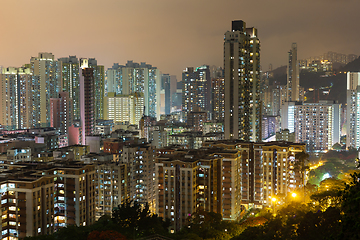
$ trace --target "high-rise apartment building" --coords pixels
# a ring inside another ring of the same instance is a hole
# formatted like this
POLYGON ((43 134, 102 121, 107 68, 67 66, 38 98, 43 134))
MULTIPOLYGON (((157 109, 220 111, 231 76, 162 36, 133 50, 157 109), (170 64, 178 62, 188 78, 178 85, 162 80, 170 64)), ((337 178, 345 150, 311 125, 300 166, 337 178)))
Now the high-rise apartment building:
POLYGON ((51 105, 51 122, 50 126, 59 129, 60 134, 62 135, 66 135, 68 134, 68 130, 70 126, 72 121, 71 117, 72 117, 69 109, 71 108, 71 100, 68 92, 60 92, 58 96, 58 98, 54 98, 50 99, 51 105))
POLYGON ((171 110, 171 92, 170 85, 171 87, 170 75, 168 74, 162 74, 162 79, 161 84, 162 82, 162 89, 160 90, 164 90, 164 95, 165 93, 164 100, 164 112, 166 115, 170 114, 171 110))
POLYGON ((269 83, 266 79, 265 83, 266 89, 263 91, 262 96, 262 100, 264 108, 263 113, 265 115, 271 115, 276 116, 280 115, 280 112, 282 104, 286 101, 287 101, 287 86, 285 85, 280 85, 275 83, 272 85, 268 85, 269 83))
MULTIPOLYGON (((271 198, 275 196, 287 196, 292 192, 302 188, 306 185, 306 179, 301 177, 302 173, 300 169, 296 169, 295 165, 298 160, 296 154, 305 151, 305 144, 300 144, 281 142, 270 142, 262 146, 262 163, 263 161, 262 172, 261 186, 262 192, 262 204, 269 207, 272 205, 271 198)), ((258 181, 256 185, 260 185, 258 181)))
POLYGON ((94 95, 94 72, 92 68, 82 68, 80 74, 80 115, 81 137, 81 141, 84 146, 85 144, 85 136, 88 136, 94 134, 95 127, 94 110, 94 100, 95 102, 94 95))
POLYGON ((104 99, 105 79, 105 74, 104 67, 103 65, 99 65, 97 64, 97 60, 94 58, 89 58, 88 61, 88 67, 93 69, 94 83, 94 116, 95 120, 102 119, 104 119, 104 99))
POLYGON ((138 202, 141 204, 149 203, 150 212, 155 213, 156 209, 155 184, 155 147, 150 144, 131 144, 133 145, 124 146, 122 156, 122 163, 127 164, 130 178, 128 185, 129 189, 130 199, 138 202))
POLYGON ((287 101, 299 101, 299 66, 297 58, 297 44, 293 42, 291 49, 288 54, 289 54, 289 60, 287 68, 287 101))
POLYGON ((164 91, 164 103, 162 103, 161 108, 164 109, 164 113, 167 115, 169 115, 173 110, 173 101, 176 93, 177 83, 176 75, 162 74, 161 87, 161 91, 165 90, 164 91))
POLYGON ((224 54, 225 108, 225 116, 224 120, 225 132, 225 139, 241 139, 247 141, 261 141, 261 114, 260 91, 260 42, 257 36, 257 28, 246 28, 245 22, 239 20, 232 22, 232 31, 225 32, 224 47, 224 54))
POLYGON ((171 228, 177 231, 188 224, 187 219, 199 209, 221 213, 224 220, 238 220, 243 207, 248 208, 252 207, 259 208, 272 206, 271 198, 275 196, 285 197, 297 188, 304 186, 304 182, 300 181, 300 173, 294 166, 297 161, 296 154, 305 150, 305 144, 298 144, 283 142, 255 143, 233 140, 225 140, 221 141, 208 141, 204 143, 204 148, 197 150, 163 150, 161 155, 156 158, 156 184, 157 188, 156 199, 157 203, 156 212, 161 217, 171 219, 171 228))
POLYGON ((104 104, 105 108, 104 115, 104 119, 109 120, 113 120, 114 124, 118 123, 134 125, 138 125, 140 120, 143 115, 144 105, 144 98, 142 93, 137 93, 129 95, 115 95, 117 94, 110 91, 104 99, 104 104))
MULTIPOLYGON (((300 172, 293 167, 297 161, 296 153, 305 151, 305 144, 301 144, 286 142, 253 143, 240 141, 226 141, 206 141, 203 146, 212 147, 219 147, 228 150, 235 150, 238 160, 234 162, 234 166, 233 175, 230 179, 234 181, 230 190, 240 188, 241 200, 241 204, 247 208, 252 207, 260 208, 264 206, 271 207, 271 197, 278 196, 286 197, 291 191, 304 186, 305 182, 300 182, 300 172), (237 173, 240 178, 235 178, 237 173)), ((227 172, 223 170, 223 175, 227 172)))
POLYGON ((70 56, 65 58, 61 58, 57 59, 61 62, 61 91, 69 93, 69 96, 72 100, 72 105, 69 106, 69 112, 72 116, 72 119, 76 120, 80 120, 80 82, 79 71, 80 67, 78 58, 75 56, 70 56))
POLYGON ((356 143, 360 140, 360 123, 358 119, 360 110, 358 95, 360 89, 358 89, 360 84, 360 72, 347 72, 347 95, 346 118, 346 124, 347 128, 346 137, 346 148, 352 147, 356 148, 360 147, 360 143, 356 143))
POLYGON ((113 67, 107 70, 107 92, 114 92, 121 95, 121 94, 126 95, 138 93, 143 93, 144 97, 145 115, 155 117, 159 120, 160 118, 160 107, 161 75, 159 70, 151 65, 143 62, 139 64, 132 61, 128 61, 125 66, 117 64, 114 64, 113 67))
POLYGON ((220 185, 221 173, 221 159, 217 156, 211 156, 211 154, 198 154, 198 151, 188 152, 183 152, 179 151, 172 154, 167 154, 156 159, 156 185, 158 189, 156 196, 156 200, 159 204, 156 208, 156 212, 160 217, 167 218, 171 220, 173 230, 179 231, 182 227, 187 226, 187 218, 200 209, 205 211, 221 213, 220 205, 222 193, 220 185))
POLYGON ((50 126, 50 98, 56 98, 60 92, 61 76, 61 62, 54 60, 54 55, 50 53, 39 53, 38 57, 32 57, 30 61, 30 65, 32 77, 33 103, 33 126, 38 127, 46 127, 50 126))
POLYGON ((339 143, 341 130, 340 127, 340 121, 341 105, 330 101, 321 101, 317 103, 285 102, 282 107, 281 116, 281 126, 282 130, 289 129, 290 133, 295 132, 295 143, 306 143, 309 151, 325 151, 330 150, 335 143, 339 143))
POLYGON ((212 109, 211 114, 211 119, 217 121, 222 122, 224 118, 224 97, 225 99, 224 92, 224 80, 223 76, 219 76, 221 77, 212 78, 211 83, 211 95, 212 93, 211 102, 212 109))
POLYGON ((34 164, 18 163, 16 167, 11 170, 3 171, 0 179, 1 199, 2 207, 0 212, 2 216, 2 224, 0 228, 3 239, 15 239, 33 236, 52 234, 57 230, 64 227, 73 225, 82 226, 93 224, 95 221, 95 166, 76 163, 67 161, 66 163, 57 161, 56 167, 53 163, 49 164, 38 164, 35 169, 34 164))
POLYGON ((280 122, 281 124, 280 116, 274 116, 264 115, 262 121, 262 137, 264 140, 275 135, 280 129, 280 122))
POLYGON ((97 221, 101 216, 106 215, 112 216, 112 210, 122 203, 129 199, 129 190, 128 181, 132 177, 128 175, 128 169, 126 164, 113 162, 103 161, 92 164, 97 164, 95 168, 96 170, 95 178, 96 208, 96 219, 97 221))
POLYGON ((68 92, 73 103, 70 110, 73 116, 73 119, 78 120, 80 119, 80 72, 81 68, 93 68, 94 84, 94 119, 103 119, 103 115, 104 111, 103 101, 105 86, 105 77, 104 66, 97 64, 97 60, 94 58, 81 58, 79 59, 75 56, 70 56, 65 58, 59 58, 62 68, 62 84, 61 82, 62 91, 68 92))
POLYGON ((343 54, 330 51, 328 52, 323 54, 319 56, 311 57, 307 59, 304 59, 299 61, 302 70, 303 69, 308 69, 308 70, 317 72, 318 71, 331 72, 333 69, 333 65, 336 63, 343 65, 345 65, 353 61, 358 58, 358 56, 354 54, 343 54))
POLYGON ((60 138, 62 143, 61 142, 61 146, 67 146, 68 144, 68 133, 70 127, 72 123, 72 116, 73 116, 70 110, 72 106, 72 100, 69 96, 69 92, 60 92, 58 98, 51 98, 50 101, 50 126, 58 129, 61 136, 60 138))
POLYGON ((188 113, 187 121, 187 125, 189 129, 190 129, 193 131, 198 131, 203 132, 204 124, 207 120, 207 112, 192 112, 188 113))
POLYGON ((182 74, 182 108, 183 118, 186 119, 188 113, 195 111, 203 111, 210 112, 211 108, 211 86, 210 71, 209 66, 202 66, 195 69, 193 67, 189 67, 184 70, 182 74))
POLYGON ((1 69, 0 76, 0 88, 1 93, 0 100, 0 122, 4 129, 10 130, 21 129, 28 129, 32 127, 33 121, 33 111, 32 98, 33 100, 31 84, 32 76, 29 68, 14 68, 10 67, 1 69))

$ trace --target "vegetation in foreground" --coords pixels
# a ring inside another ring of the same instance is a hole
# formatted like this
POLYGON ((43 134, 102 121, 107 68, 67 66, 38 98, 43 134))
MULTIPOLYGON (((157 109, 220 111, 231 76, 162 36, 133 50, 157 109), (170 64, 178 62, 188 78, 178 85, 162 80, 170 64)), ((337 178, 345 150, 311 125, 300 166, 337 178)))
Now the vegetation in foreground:
POLYGON ((347 180, 327 179, 320 184, 319 191, 311 196, 311 202, 307 204, 301 204, 294 202, 278 210, 275 215, 267 215, 268 222, 260 226, 246 228, 239 236, 232 238, 235 240, 250 239, 254 240, 261 239, 318 239, 325 239, 329 240, 342 239, 360 239, 360 220, 359 216, 360 212, 360 175, 357 171, 351 174, 351 180, 347 180), (349 184, 345 184, 346 181, 349 181, 349 184))

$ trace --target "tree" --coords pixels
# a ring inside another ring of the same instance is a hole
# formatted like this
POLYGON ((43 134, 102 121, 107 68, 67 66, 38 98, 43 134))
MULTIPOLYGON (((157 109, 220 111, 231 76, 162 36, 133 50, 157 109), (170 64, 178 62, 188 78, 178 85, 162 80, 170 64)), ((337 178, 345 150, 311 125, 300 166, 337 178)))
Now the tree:
POLYGON ((118 232, 110 230, 102 231, 100 232, 95 230, 95 231, 90 232, 90 233, 87 238, 87 240, 126 240, 126 237, 118 232))
POLYGON ((126 236, 138 238, 139 237, 148 236, 154 234, 167 234, 170 224, 170 220, 164 220, 157 215, 150 212, 149 207, 147 203, 143 205, 135 201, 130 201, 128 200, 123 203, 113 210, 113 216, 112 220, 117 224, 118 231, 124 233, 126 236))
POLYGON ((179 232, 175 235, 176 239, 191 239, 196 240, 200 239, 213 240, 228 240, 240 234, 246 227, 245 225, 241 225, 236 222, 232 221, 228 221, 222 220, 221 214, 213 212, 208 212, 203 210, 199 210, 188 217, 189 225, 185 227, 179 232))
POLYGON ((308 154, 303 151, 295 154, 297 155, 295 156, 297 160, 295 164, 295 170, 300 171, 301 174, 300 174, 302 185, 303 183, 304 197, 305 200, 305 177, 306 172, 309 168, 306 164, 309 160, 309 154, 308 154))
POLYGON ((348 185, 346 186, 345 190, 341 192, 342 203, 341 208, 343 212, 343 217, 341 223, 342 227, 339 239, 360 239, 360 231, 359 233, 360 225, 360 221, 359 217, 360 209, 360 173, 355 173, 351 175, 353 181, 348 185))
POLYGON ((336 143, 331 147, 335 150, 341 150, 342 148, 342 146, 338 143, 336 143))
POLYGON ((191 232, 192 232, 204 239, 208 238, 212 238, 216 236, 219 231, 223 231, 222 228, 222 218, 221 214, 216 213, 212 212, 207 212, 203 210, 198 210, 197 212, 193 213, 191 217, 189 217, 190 223, 190 228, 191 232))

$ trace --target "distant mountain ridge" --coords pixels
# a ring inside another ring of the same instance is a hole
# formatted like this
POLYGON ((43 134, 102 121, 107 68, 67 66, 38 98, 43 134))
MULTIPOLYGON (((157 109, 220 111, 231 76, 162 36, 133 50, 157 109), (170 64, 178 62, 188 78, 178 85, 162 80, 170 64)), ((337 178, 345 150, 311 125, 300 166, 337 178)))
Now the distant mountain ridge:
MULTIPOLYGON (((329 95, 323 95, 321 91, 318 91, 320 96, 319 97, 320 100, 335 100, 344 105, 346 104, 346 87, 347 82, 346 77, 346 72, 350 71, 353 72, 360 71, 360 57, 344 66, 339 68, 336 73, 330 76, 324 76, 324 72, 314 72, 300 71, 300 80, 299 84, 306 90, 310 88, 316 89, 320 89, 328 87, 330 91, 329 95)), ((271 85, 275 82, 281 85, 286 85, 287 78, 286 71, 286 66, 282 66, 277 68, 270 72, 269 84, 271 85)), ((314 102, 314 97, 318 92, 308 92, 306 96, 307 96, 307 102, 314 102)))
POLYGON ((360 57, 358 58, 344 66, 345 67, 339 68, 342 70, 340 71, 344 71, 348 72, 346 71, 356 72, 360 72, 360 57))

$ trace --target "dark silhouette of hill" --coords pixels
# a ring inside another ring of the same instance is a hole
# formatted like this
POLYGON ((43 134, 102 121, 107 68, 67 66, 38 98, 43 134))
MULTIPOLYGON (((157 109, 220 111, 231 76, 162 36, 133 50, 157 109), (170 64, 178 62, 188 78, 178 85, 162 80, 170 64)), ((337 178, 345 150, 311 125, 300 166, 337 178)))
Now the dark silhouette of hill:
POLYGON ((287 77, 286 72, 287 66, 283 66, 279 67, 270 72, 269 84, 271 85, 274 84, 275 81, 277 83, 275 84, 286 85, 287 77))
POLYGON ((283 76, 281 75, 286 75, 286 71, 287 67, 286 65, 284 66, 282 66, 277 68, 270 72, 272 73, 274 77, 283 76))
POLYGON ((340 71, 354 71, 359 72, 360 70, 360 57, 358 58, 344 66, 345 67, 340 68, 340 71))
MULTIPOLYGON (((319 97, 315 97, 320 100, 334 100, 344 105, 346 104, 346 89, 347 81, 345 72, 350 71, 360 71, 360 57, 344 66, 339 68, 339 70, 336 74, 329 76, 325 76, 323 72, 316 72, 300 71, 300 78, 299 82, 300 86, 307 90, 311 88, 315 89, 315 92, 308 92, 306 96, 307 98, 307 102, 314 102, 315 96, 319 93, 319 97), (327 95, 323 95, 321 89, 325 88, 329 88, 331 92, 327 95)), ((273 73, 271 78, 269 79, 269 83, 272 84, 275 82, 278 84, 285 85, 287 80, 286 71, 286 66, 282 66, 274 70, 270 73, 273 73)))
POLYGON ((300 86, 306 90, 310 88, 315 89, 315 92, 308 92, 306 96, 307 96, 307 102, 314 102, 315 95, 319 95, 318 100, 334 100, 339 102, 337 103, 346 104, 346 74, 343 73, 325 77, 324 73, 306 72, 304 71, 300 73, 300 86), (323 95, 321 89, 329 89, 330 93, 327 95, 323 95))
MULTIPOLYGON (((316 97, 320 100, 334 100, 345 105, 346 101, 346 74, 340 73, 330 76, 324 76, 324 72, 314 72, 300 71, 300 78, 299 82, 300 86, 307 90, 311 88, 315 89, 315 92, 308 92, 306 96, 307 98, 307 102, 314 102, 315 95, 319 93, 319 97, 316 97), (331 92, 327 95, 323 95, 321 90, 317 91, 317 89, 322 89, 325 88, 329 88, 331 92)), ((286 66, 280 69, 276 69, 272 72, 274 72, 273 77, 269 79, 269 85, 273 84, 275 82, 281 85, 285 85, 287 80, 286 71, 286 66)))

